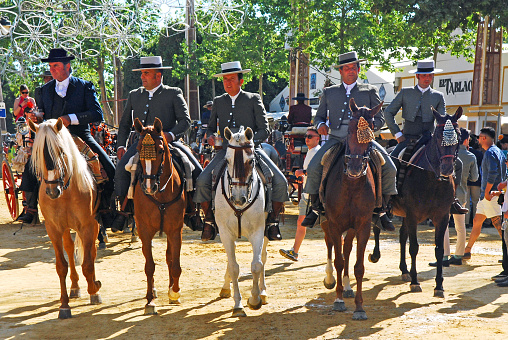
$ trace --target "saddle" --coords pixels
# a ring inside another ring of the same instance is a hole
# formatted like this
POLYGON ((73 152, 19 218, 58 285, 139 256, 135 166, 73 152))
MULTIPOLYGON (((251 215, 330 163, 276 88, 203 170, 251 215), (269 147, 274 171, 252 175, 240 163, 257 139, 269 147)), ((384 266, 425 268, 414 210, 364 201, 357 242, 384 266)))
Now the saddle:
POLYGON ((409 164, 412 164, 419 156, 424 148, 431 139, 427 136, 422 136, 419 138, 410 138, 405 149, 403 149, 399 155, 393 155, 400 160, 397 169, 397 188, 400 193, 406 176, 409 172, 408 168, 409 164))
MULTIPOLYGON (((322 178, 319 191, 320 200, 324 206, 325 203, 326 185, 327 183, 329 172, 338 161, 343 159, 345 147, 343 143, 339 143, 330 148, 324 155, 321 161, 323 168, 322 178)), ((382 172, 381 168, 385 163, 383 156, 378 150, 372 148, 370 155, 369 164, 374 177, 376 197, 376 203, 375 207, 382 207, 382 172)))
POLYGON ((98 155, 92 151, 88 145, 79 137, 72 135, 73 139, 80 152, 85 158, 87 162, 88 166, 92 173, 94 177, 97 184, 100 184, 108 181, 108 177, 101 163, 99 162, 98 155))

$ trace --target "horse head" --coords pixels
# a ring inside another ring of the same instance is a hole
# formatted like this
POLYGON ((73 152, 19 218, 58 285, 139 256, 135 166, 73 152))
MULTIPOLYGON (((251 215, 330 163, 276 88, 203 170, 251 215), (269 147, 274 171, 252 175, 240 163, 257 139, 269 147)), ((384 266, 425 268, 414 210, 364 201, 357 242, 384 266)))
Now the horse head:
POLYGON ((348 127, 348 136, 346 142, 346 148, 345 159, 346 167, 345 171, 350 178, 357 178, 363 176, 367 173, 367 168, 369 159, 369 155, 372 147, 371 141, 374 140, 374 121, 373 117, 381 110, 383 103, 382 102, 372 109, 365 107, 358 108, 353 98, 350 99, 350 107, 352 114, 348 127))
POLYGON ((446 177, 452 175, 454 170, 454 164, 459 148, 459 139, 460 133, 457 121, 462 116, 462 109, 460 106, 453 116, 448 115, 442 116, 433 107, 432 110, 436 120, 436 125, 431 144, 431 151, 430 162, 434 163, 432 166, 436 175, 446 177), (437 163, 439 163, 439 170, 436 169, 437 163))
POLYGON ((142 171, 140 183, 141 188, 146 195, 155 195, 159 190, 160 182, 160 178, 163 171, 165 160, 165 150, 167 150, 170 159, 170 152, 165 139, 161 121, 157 118, 155 118, 153 126, 144 127, 137 117, 134 122, 135 129, 140 135, 139 141, 137 146, 137 150, 139 154, 139 161, 141 165, 142 171))
POLYGON ((238 133, 233 134, 230 129, 226 127, 224 132, 224 136, 228 141, 228 145, 225 158, 227 162, 227 174, 229 182, 229 199, 235 204, 240 206, 248 203, 251 193, 251 185, 253 181, 253 173, 255 165, 255 160, 253 139, 254 134, 251 128, 244 129, 242 125, 238 133))

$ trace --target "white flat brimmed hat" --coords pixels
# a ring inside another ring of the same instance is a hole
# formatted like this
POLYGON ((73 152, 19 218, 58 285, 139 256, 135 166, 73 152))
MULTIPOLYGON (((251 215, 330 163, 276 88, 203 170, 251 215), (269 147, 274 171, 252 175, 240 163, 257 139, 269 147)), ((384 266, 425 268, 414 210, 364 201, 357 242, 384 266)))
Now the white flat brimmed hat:
POLYGON ((414 70, 410 70, 409 73, 420 74, 429 74, 438 73, 444 71, 441 69, 435 69, 435 65, 433 60, 422 60, 417 62, 417 69, 414 70))
POLYGON ((238 73, 246 73, 251 71, 251 69, 242 69, 241 64, 239 61, 234 61, 232 62, 223 63, 222 62, 221 67, 222 72, 218 74, 215 74, 214 77, 223 77, 224 75, 238 73))
POLYGON ((152 56, 148 57, 141 57, 140 60, 140 68, 131 70, 134 71, 139 71, 151 69, 169 69, 173 68, 168 66, 166 67, 162 66, 162 60, 161 56, 152 56))
POLYGON ((339 55, 339 64, 337 65, 335 65, 335 67, 339 67, 350 64, 355 63, 366 61, 366 59, 358 59, 357 53, 356 51, 352 51, 350 52, 349 52, 339 55))

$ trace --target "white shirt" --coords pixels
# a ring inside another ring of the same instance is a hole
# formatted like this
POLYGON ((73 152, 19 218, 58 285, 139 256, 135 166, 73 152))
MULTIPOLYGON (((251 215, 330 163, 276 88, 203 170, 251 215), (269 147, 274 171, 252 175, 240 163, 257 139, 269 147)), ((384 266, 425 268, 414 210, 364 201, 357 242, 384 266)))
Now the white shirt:
MULTIPOLYGON (((56 83, 55 90, 58 95, 63 99, 66 95, 70 80, 70 76, 65 79, 65 80, 61 81, 61 82, 55 79, 56 83)), ((68 115, 71 122, 71 125, 79 125, 79 121, 76 115, 72 113, 68 115)))
POLYGON ((159 84, 159 85, 151 90, 147 90, 147 91, 149 94, 149 98, 152 98, 154 93, 162 86, 162 83, 159 84))
POLYGON ((429 86, 426 88, 425 89, 421 87, 417 84, 418 89, 422 92, 422 94, 426 92, 426 91, 430 89, 430 86, 429 86))
MULTIPOLYGON (((303 165, 303 170, 307 170, 307 168, 310 162, 317 152, 320 150, 321 146, 321 145, 318 144, 317 146, 309 150, 308 151, 305 158, 303 165)), ((304 176, 303 183, 303 187, 305 187, 307 178, 307 176, 304 176)), ((307 200, 308 198, 308 194, 304 193, 304 196, 307 200)))
POLYGON ((356 84, 357 82, 355 81, 354 83, 350 84, 349 85, 343 82, 342 84, 343 84, 346 90, 346 94, 349 95, 350 95, 350 93, 352 89, 356 84))
POLYGON ((234 96, 229 95, 232 101, 232 105, 233 109, 235 107, 235 103, 236 99, 242 91, 240 88, 240 91, 234 96))

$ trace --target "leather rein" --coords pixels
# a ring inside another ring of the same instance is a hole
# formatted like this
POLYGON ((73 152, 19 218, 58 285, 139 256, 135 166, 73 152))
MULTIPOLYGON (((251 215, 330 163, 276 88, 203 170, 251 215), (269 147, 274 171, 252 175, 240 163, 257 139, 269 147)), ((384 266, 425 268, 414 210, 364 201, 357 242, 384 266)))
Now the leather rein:
MULTIPOLYGON (((252 197, 248 200, 249 202, 244 208, 240 209, 235 206, 235 205, 227 195, 225 187, 225 180, 227 175, 230 191, 232 186, 247 186, 248 188, 252 187, 253 183, 254 172, 256 172, 255 166, 252 166, 253 172, 250 180, 246 182, 233 182, 226 168, 225 174, 221 181, 222 193, 226 201, 233 211, 238 221, 238 238, 241 238, 241 220, 243 213, 249 209, 254 203, 259 195, 261 184, 260 177, 256 176, 257 189, 253 198, 252 197)), ((235 150, 239 150, 252 149, 253 145, 251 144, 241 146, 236 146, 228 145, 227 147, 235 150)))

